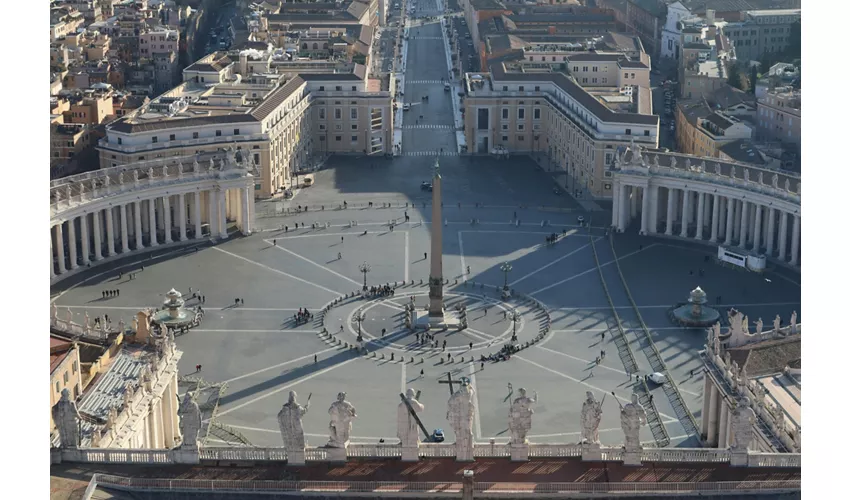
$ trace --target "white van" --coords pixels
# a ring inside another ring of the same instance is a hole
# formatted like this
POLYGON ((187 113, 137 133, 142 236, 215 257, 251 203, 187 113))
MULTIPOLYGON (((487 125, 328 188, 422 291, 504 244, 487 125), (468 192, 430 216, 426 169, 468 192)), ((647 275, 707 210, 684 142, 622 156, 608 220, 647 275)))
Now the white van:
POLYGON ((306 187, 312 186, 314 183, 314 178, 313 174, 308 174, 304 176, 303 181, 303 186, 306 187))

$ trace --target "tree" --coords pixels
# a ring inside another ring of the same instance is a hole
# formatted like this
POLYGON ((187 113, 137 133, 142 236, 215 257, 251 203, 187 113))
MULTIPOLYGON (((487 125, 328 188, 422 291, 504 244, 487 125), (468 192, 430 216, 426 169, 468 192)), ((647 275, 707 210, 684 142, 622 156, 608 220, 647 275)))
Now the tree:
POLYGON ((740 69, 737 63, 733 63, 728 66, 728 84, 732 86, 741 90, 745 90, 743 80, 741 74, 740 69))
POLYGON ((758 67, 755 65, 751 65, 750 69, 749 80, 749 92, 754 94, 759 75, 758 71, 758 67))

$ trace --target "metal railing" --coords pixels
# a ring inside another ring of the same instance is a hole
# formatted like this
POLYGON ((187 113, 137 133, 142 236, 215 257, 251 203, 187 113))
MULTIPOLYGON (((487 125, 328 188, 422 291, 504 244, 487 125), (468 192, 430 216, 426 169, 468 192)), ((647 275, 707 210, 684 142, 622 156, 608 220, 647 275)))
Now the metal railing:
POLYGON ((683 399, 676 384, 657 348, 630 291, 621 269, 614 245, 612 232, 609 239, 611 249, 616 267, 624 289, 637 318, 646 339, 647 345, 644 349, 652 369, 657 372, 665 374, 668 382, 662 385, 663 390, 670 401, 687 434, 701 438, 696 421, 683 399))
POLYGON ((641 379, 638 385, 639 391, 635 391, 638 395, 640 403, 643 405, 647 412, 647 418, 650 429, 656 442, 658 448, 667 447, 670 443, 669 435, 659 416, 658 411, 645 380, 641 379))
POLYGON ((595 245, 594 238, 590 227, 588 227, 588 233, 594 258, 601 283, 607 300, 611 309, 612 314, 616 323, 616 331, 612 331, 619 355, 624 366, 628 373, 633 374, 639 373, 639 368, 628 340, 625 335, 625 331, 618 313, 611 297, 601 266, 597 251, 595 245))
POLYGON ((801 454, 797 453, 750 453, 748 459, 748 466, 753 467, 801 467, 801 454))

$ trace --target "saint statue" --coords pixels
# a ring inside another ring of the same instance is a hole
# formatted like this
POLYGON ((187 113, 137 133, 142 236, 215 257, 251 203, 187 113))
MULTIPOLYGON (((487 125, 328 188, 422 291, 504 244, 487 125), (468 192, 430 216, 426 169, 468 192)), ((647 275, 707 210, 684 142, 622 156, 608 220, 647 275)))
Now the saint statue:
POLYGON ((633 452, 641 450, 640 437, 640 427, 648 423, 646 411, 643 406, 639 403, 637 394, 633 393, 631 397, 631 402, 621 407, 620 417, 621 419, 621 427, 625 436, 625 452, 633 452))
POLYGON ((670 168, 675 168, 677 163, 676 157, 675 156, 671 156, 670 163, 670 168))
POLYGON ((749 333, 749 322, 748 317, 747 315, 743 315, 743 317, 741 321, 741 332, 746 335, 750 334, 749 333))
POLYGON ((290 391, 289 395, 288 402, 283 405, 277 417, 285 449, 289 452, 298 451, 303 451, 306 446, 305 436, 302 424, 302 418, 308 412, 309 406, 309 399, 306 406, 300 405, 296 400, 297 395, 295 391, 290 391))
POLYGON ((420 441, 419 431, 420 431, 417 421, 410 412, 408 405, 419 415, 424 409, 424 405, 416 399, 414 389, 408 388, 405 395, 406 403, 403 401, 397 406, 397 433, 402 447, 417 447, 420 441))
POLYGON ((124 173, 123 171, 119 173, 118 180, 119 184, 123 184, 124 182, 124 173))
POLYGON ((511 433, 511 444, 527 444, 527 435, 531 428, 533 411, 531 405, 537 401, 536 393, 534 398, 530 398, 526 396, 526 390, 520 387, 519 392, 520 396, 514 400, 510 407, 509 418, 509 429, 511 433))
POLYGON ((774 334, 777 335, 780 333, 781 327, 781 319, 780 315, 777 314, 775 317, 773 322, 774 334))
POLYGON ((756 334, 759 335, 762 333, 763 327, 763 323, 762 318, 759 317, 756 323, 756 334))
POLYGON ((749 182, 750 180, 750 176, 749 169, 744 169, 744 180, 745 182, 749 182))
POLYGON ((758 176, 758 182, 759 184, 763 184, 764 179, 764 175, 763 171, 759 171, 758 176))
POLYGON ((793 334, 797 333, 798 328, 797 317, 797 312, 793 311, 791 315, 790 322, 790 332, 793 334))
POLYGON ((473 438, 473 432, 472 427, 476 410, 473 400, 474 392, 471 386, 467 383, 463 383, 458 391, 451 396, 448 402, 448 408, 447 417, 456 437, 456 445, 458 457, 472 458, 473 438), (461 450, 466 451, 462 456, 461 450))
POLYGON ((133 170, 133 173, 132 173, 134 184, 137 184, 139 180, 139 174, 138 170, 133 170))
POLYGON ((775 172, 772 176, 771 183, 772 187, 778 189, 778 174, 776 173, 775 172))
POLYGON ((201 413, 198 405, 190 392, 187 392, 179 409, 180 423, 180 430, 183 437, 182 448, 198 448, 198 436, 201 429, 201 413))
POLYGON ((732 439, 733 443, 731 447, 733 451, 746 451, 752 442, 754 435, 754 424, 756 420, 756 414, 750 406, 750 399, 744 396, 733 411, 731 417, 732 439))
POLYGON ((786 178, 785 181, 785 191, 790 191, 790 179, 786 178))
POLYGON ((339 392, 336 400, 330 407, 328 411, 332 419, 329 424, 330 436, 327 446, 334 448, 345 448, 349 442, 353 419, 356 418, 356 409, 350 402, 346 401, 346 393, 339 392))
POLYGON ((715 174, 717 175, 721 175, 721 167, 720 163, 715 162, 715 174))
POLYGON ((734 166, 730 166, 730 178, 735 179, 736 177, 736 170, 734 166))
POLYGON ((80 417, 75 403, 70 397, 70 391, 66 388, 61 391, 61 398, 52 409, 52 413, 53 419, 59 433, 60 441, 61 448, 78 448, 80 444, 80 426, 79 428, 80 417))
POLYGON ((58 308, 54 302, 51 307, 51 316, 54 320, 57 319, 58 313, 58 308))
POLYGON ((598 429, 601 421, 602 411, 602 402, 597 402, 591 390, 586 392, 587 400, 583 403, 581 413, 581 428, 582 426, 581 442, 589 444, 599 444, 598 429))

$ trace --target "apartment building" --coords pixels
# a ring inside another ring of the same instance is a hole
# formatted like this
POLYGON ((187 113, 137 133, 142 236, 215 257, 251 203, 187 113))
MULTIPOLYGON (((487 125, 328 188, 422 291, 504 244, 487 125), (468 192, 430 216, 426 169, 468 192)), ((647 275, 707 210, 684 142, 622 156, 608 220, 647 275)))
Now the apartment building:
POLYGON ((464 131, 470 153, 486 154, 499 147, 513 153, 523 153, 541 157, 555 170, 559 184, 571 193, 581 197, 608 198, 612 196, 611 173, 609 169, 618 150, 633 142, 652 148, 658 147, 658 116, 650 114, 649 96, 638 97, 639 89, 632 96, 613 92, 592 94, 562 72, 523 72, 500 61, 491 63, 491 73, 468 73, 464 80, 466 94, 464 131))
POLYGON ((659 57, 661 50, 662 32, 667 14, 667 5, 660 0, 628 0, 626 6, 626 27, 629 32, 638 34, 648 54, 652 57, 659 57))
POLYGON ((787 143, 793 143, 801 147, 801 90, 790 87, 780 87, 767 92, 763 97, 758 99, 757 108, 757 135, 759 139, 787 143))
POLYGON ((102 167, 168 156, 186 156, 233 147, 253 151, 253 161, 258 167, 255 195, 264 199, 290 188, 290 178, 323 154, 384 154, 392 150, 392 106, 390 93, 367 91, 366 68, 358 64, 351 65, 351 72, 339 73, 332 65, 324 72, 305 72, 294 62, 290 67, 282 63, 272 71, 273 56, 270 52, 247 50, 240 53, 236 62, 223 52, 211 54, 184 69, 184 82, 158 97, 142 108, 108 125, 99 147, 102 167))
POLYGON ((63 112, 64 123, 69 124, 76 124, 97 125, 103 123, 107 117, 113 114, 113 101, 111 92, 97 92, 89 90, 85 92, 81 92, 64 97, 64 100, 68 101, 69 105, 67 110, 63 112))
POLYGON ((698 156, 719 157, 721 148, 728 143, 738 140, 753 138, 753 128, 745 118, 741 118, 719 111, 714 111, 703 102, 691 102, 677 104, 676 119, 677 127, 676 131, 678 148, 681 152, 698 156))
POLYGON ((176 54, 179 52, 180 33, 176 30, 161 28, 156 29, 139 34, 138 38, 139 48, 139 55, 143 58, 150 58, 156 53, 163 53, 172 52, 176 54))
POLYGON ((774 10, 748 10, 743 21, 727 23, 722 28, 724 35, 729 38, 734 46, 738 59, 742 61, 759 60, 766 53, 775 53, 784 51, 789 45, 792 25, 801 22, 801 9, 778 9, 774 10))
POLYGON ((65 36, 76 32, 81 27, 85 25, 85 18, 77 9, 71 6, 60 6, 51 8, 50 29, 50 41, 52 42, 65 36))
POLYGON ((60 124, 56 123, 51 125, 51 152, 50 165, 53 166, 66 164, 80 155, 84 149, 91 145, 92 139, 92 132, 90 126, 83 124, 60 124))
MULTIPOLYGON (((83 393, 82 374, 80 368, 80 361, 79 350, 76 343, 50 335, 50 409, 60 400, 62 390, 69 389, 71 400, 75 400, 83 393)), ((50 420, 50 432, 52 433, 55 428, 51 411, 50 420)))

